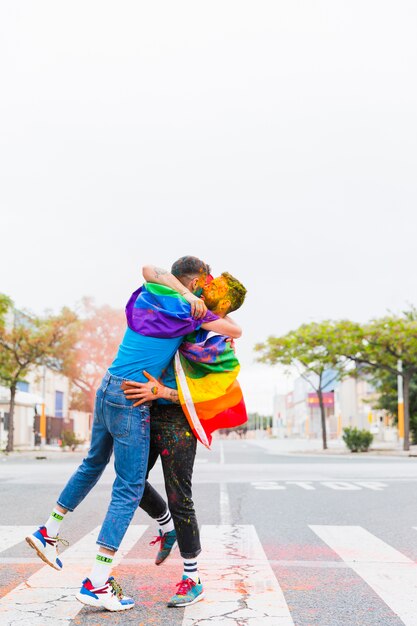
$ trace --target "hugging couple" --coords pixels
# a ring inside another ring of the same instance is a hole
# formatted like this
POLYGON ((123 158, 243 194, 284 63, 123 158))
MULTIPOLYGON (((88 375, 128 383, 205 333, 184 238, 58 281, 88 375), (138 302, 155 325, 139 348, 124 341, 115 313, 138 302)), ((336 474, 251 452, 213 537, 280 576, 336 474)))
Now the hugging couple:
POLYGON ((111 573, 113 559, 138 506, 159 523, 159 534, 151 544, 157 545, 156 565, 161 565, 177 543, 184 563, 182 578, 167 606, 180 607, 197 602, 205 596, 199 575, 197 558, 201 550, 198 526, 192 498, 192 474, 198 439, 208 447, 211 441, 211 432, 219 428, 237 426, 246 421, 246 410, 236 377, 239 369, 232 340, 241 336, 241 329, 228 315, 243 304, 247 289, 226 271, 214 279, 206 263, 193 256, 185 256, 175 261, 170 272, 154 266, 144 266, 143 271, 144 285, 133 293, 126 307, 127 328, 115 358, 107 371, 97 392, 90 448, 86 457, 64 487, 47 521, 25 539, 42 560, 58 571, 64 566, 58 555, 58 543, 68 544, 60 536, 61 525, 67 513, 73 511, 96 484, 114 452, 115 477, 109 506, 97 540, 98 548, 89 574, 76 596, 81 603, 114 612, 134 608, 134 599, 125 595, 111 573), (168 504, 148 481, 148 475, 159 456, 161 458, 168 504))

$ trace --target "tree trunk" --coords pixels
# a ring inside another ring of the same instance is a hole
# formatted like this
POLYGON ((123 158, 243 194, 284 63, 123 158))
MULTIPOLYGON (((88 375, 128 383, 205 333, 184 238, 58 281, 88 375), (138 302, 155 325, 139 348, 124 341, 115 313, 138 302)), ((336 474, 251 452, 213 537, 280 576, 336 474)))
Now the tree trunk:
POLYGON ((324 402, 323 399, 323 394, 321 388, 317 390, 317 393, 319 401, 321 414, 322 438, 323 444, 323 449, 325 450, 328 448, 327 443, 326 420, 324 402))
POLYGON ((403 449, 407 452, 410 448, 409 436, 410 424, 410 390, 411 374, 406 370, 403 374, 403 385, 404 407, 404 438, 403 449))
POLYGON ((14 418, 15 398, 16 392, 17 386, 16 388, 16 383, 13 383, 10 388, 10 394, 9 417, 9 426, 7 447, 6 448, 7 452, 12 452, 14 449, 14 418))
POLYGON ((89 404, 90 408, 90 412, 94 414, 95 406, 96 393, 98 388, 98 385, 96 390, 96 388, 90 388, 90 389, 88 393, 89 404))

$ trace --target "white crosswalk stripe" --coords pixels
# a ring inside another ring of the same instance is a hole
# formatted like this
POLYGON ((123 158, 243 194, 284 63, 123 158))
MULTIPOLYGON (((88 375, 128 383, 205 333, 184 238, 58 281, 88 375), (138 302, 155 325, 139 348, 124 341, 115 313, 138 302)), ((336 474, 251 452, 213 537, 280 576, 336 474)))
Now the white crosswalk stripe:
MULTIPOLYGON (((83 607, 74 596, 87 572, 95 553, 97 536, 99 531, 99 526, 61 554, 64 565, 62 572, 57 572, 48 565, 43 566, 23 583, 18 586, 0 600, 0 625, 7 626, 17 623, 21 626, 68 626, 68 622, 75 617, 83 607)), ((148 527, 144 525, 132 525, 128 529, 121 546, 114 560, 115 567, 138 541, 148 527)), ((25 538, 23 532, 20 539, 25 538)), ((29 530, 33 532, 33 525, 29 530)))
POLYGON ((34 526, 0 526, 0 553, 15 545, 19 543, 23 540, 25 536, 33 532, 34 526))
POLYGON ((417 626, 417 564, 410 559, 375 536, 360 526, 334 526, 314 525, 309 527, 356 572, 382 599, 403 622, 407 626, 417 626))
POLYGON ((262 547, 254 526, 248 525, 202 526, 202 540, 204 551, 199 559, 199 569, 203 578, 207 597, 202 602, 186 608, 183 620, 183 626, 192 626, 197 623, 202 626, 212 624, 235 624, 252 623, 261 626, 293 626, 293 622, 282 591, 262 547))
POLYGON ((380 481, 356 480, 354 481, 315 481, 313 485, 313 481, 285 481, 285 484, 281 484, 276 481, 260 481, 252 482, 251 486, 258 490, 286 490, 288 486, 294 486, 307 491, 311 491, 317 489, 316 484, 333 490, 342 491, 359 491, 363 489, 368 489, 374 491, 383 491, 387 486, 387 484, 380 481))

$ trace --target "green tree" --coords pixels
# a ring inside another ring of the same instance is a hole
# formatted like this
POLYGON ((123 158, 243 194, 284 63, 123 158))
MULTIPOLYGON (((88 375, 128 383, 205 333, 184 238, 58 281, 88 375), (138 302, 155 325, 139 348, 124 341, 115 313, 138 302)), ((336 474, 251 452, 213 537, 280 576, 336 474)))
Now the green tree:
MULTIPOLYGON (((295 367, 299 373, 310 385, 317 395, 320 407, 323 449, 327 449, 327 439, 324 398, 323 394, 326 388, 330 388, 336 379, 346 375, 345 368, 346 360, 340 359, 338 353, 338 336, 336 332, 336 324, 328 320, 322 322, 305 324, 281 337, 269 337, 265 343, 258 344, 254 349, 262 355, 256 360, 271 364, 280 364, 288 368, 295 367), (332 371, 330 378, 325 373, 332 371)), ((343 323, 348 327, 350 322, 339 322, 338 331, 343 323)))
POLYGON ((402 375, 404 402, 404 450, 409 450, 410 402, 410 390, 411 382, 417 373, 417 312, 414 308, 400 315, 389 315, 373 320, 362 327, 358 325, 351 325, 356 329, 352 332, 343 333, 341 327, 338 331, 338 343, 337 350, 339 354, 355 363, 359 367, 358 371, 362 374, 377 375, 381 371, 389 373, 394 376, 402 375), (398 367, 401 361, 402 368, 398 367))
POLYGON ((7 451, 13 451, 14 445, 14 421, 15 399, 18 382, 24 380, 31 368, 42 364, 57 370, 61 370, 63 364, 69 357, 75 341, 76 315, 66 307, 57 315, 46 314, 42 316, 36 316, 30 313, 21 311, 15 309, 10 299, 3 295, 0 298, 0 381, 10 389, 9 424, 7 451))

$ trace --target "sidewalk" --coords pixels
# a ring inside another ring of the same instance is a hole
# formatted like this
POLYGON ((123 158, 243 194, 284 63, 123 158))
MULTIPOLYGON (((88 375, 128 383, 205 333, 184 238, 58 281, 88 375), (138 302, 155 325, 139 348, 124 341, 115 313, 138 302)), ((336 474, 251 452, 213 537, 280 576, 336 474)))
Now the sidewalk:
POLYGON ((74 452, 67 448, 63 451, 59 446, 45 445, 40 448, 26 449, 17 449, 10 453, 3 450, 0 453, 0 460, 5 460, 9 458, 18 459, 37 459, 41 460, 45 459, 61 459, 70 460, 78 455, 85 456, 88 445, 79 446, 74 452))
POLYGON ((328 450, 322 450, 322 439, 282 439, 266 438, 264 439, 253 439, 247 440, 263 449, 270 454, 281 455, 304 455, 308 456, 312 455, 333 456, 345 456, 354 458, 359 457, 375 457, 382 456, 405 457, 417 457, 417 445, 411 445, 409 451, 403 451, 399 443, 393 442, 374 442, 368 452, 363 452, 353 453, 349 451, 342 440, 328 440, 328 450))

